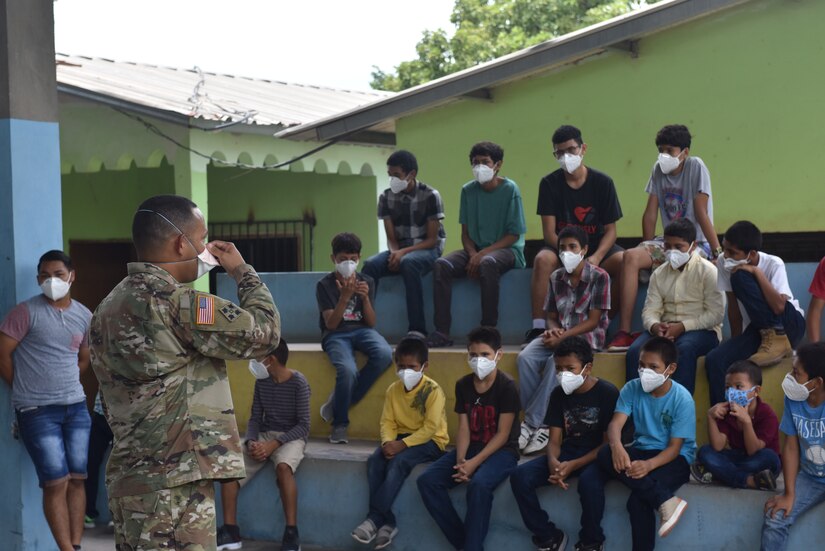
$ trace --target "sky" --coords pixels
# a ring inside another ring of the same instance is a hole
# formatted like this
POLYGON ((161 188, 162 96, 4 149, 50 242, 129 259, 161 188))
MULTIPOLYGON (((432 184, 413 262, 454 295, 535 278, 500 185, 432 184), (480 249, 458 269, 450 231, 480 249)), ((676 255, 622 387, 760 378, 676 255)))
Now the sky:
POLYGON ((357 90, 368 90, 373 64, 388 72, 402 61, 416 58, 415 47, 424 30, 442 28, 451 32, 450 16, 454 0, 221 0, 54 0, 56 52, 182 68, 199 66, 203 71, 357 90))

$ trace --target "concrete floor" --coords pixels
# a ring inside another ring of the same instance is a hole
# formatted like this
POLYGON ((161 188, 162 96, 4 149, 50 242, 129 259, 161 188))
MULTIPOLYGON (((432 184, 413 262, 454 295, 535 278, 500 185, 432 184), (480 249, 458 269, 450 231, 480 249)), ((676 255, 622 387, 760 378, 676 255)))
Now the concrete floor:
MULTIPOLYGON (((114 548, 114 540, 113 529, 102 525, 92 529, 85 529, 82 544, 82 551, 112 551, 114 548)), ((243 542, 243 551, 276 551, 280 550, 280 542, 245 540, 243 542)), ((302 551, 338 551, 334 549, 312 546, 302 545, 302 551)))

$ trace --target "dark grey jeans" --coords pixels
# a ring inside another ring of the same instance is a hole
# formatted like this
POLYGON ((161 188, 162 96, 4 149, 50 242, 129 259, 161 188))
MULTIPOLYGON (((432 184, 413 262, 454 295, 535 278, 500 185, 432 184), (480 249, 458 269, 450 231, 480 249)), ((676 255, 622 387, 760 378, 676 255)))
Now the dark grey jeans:
MULTIPOLYGON (((451 300, 453 279, 467 277, 466 267, 469 261, 469 254, 463 250, 458 250, 436 260, 433 268, 434 276, 434 324, 437 331, 445 335, 450 335, 451 317, 451 300)), ((509 249, 499 249, 483 257, 477 272, 481 287, 481 308, 482 312, 481 325, 490 326, 496 326, 498 319, 499 283, 502 274, 514 267, 515 261, 514 253, 509 249)))

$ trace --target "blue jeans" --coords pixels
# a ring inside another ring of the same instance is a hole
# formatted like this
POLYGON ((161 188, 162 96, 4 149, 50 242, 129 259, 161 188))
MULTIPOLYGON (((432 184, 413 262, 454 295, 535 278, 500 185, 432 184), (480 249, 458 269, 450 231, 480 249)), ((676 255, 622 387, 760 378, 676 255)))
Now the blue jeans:
MULTIPOLYGON (((580 541, 585 544, 602 543, 605 539, 601 526, 605 505, 604 489, 607 482, 613 479, 619 480, 632 491, 626 505, 630 517, 633 551, 646 551, 654 549, 657 532, 655 513, 661 504, 673 497, 675 491, 689 480, 690 467, 684 457, 680 455, 674 460, 652 471, 646 476, 640 479, 633 479, 614 470, 610 446, 602 446, 595 462, 589 466, 580 474, 578 487, 582 508, 582 531, 580 535, 580 541)), ((647 460, 659 454, 662 450, 641 450, 631 447, 625 449, 632 460, 647 460)))
POLYGON ((337 371, 333 405, 334 412, 333 426, 349 425, 348 411, 351 405, 360 401, 383 372, 392 364, 392 350, 384 338, 372 328, 360 328, 354 330, 329 333, 322 341, 322 347, 337 371), (355 355, 356 350, 367 355, 367 362, 359 372, 356 364, 355 355))
MULTIPOLYGON (((677 369, 671 378, 684 386, 692 395, 695 388, 695 382, 696 366, 698 358, 705 355, 718 346, 719 342, 717 332, 710 330, 698 330, 694 331, 688 331, 679 336, 675 342, 678 352, 677 369)), ((644 331, 633 343, 626 353, 626 381, 638 378, 638 364, 642 346, 654 336, 648 331, 644 331)))
POLYGON ((557 385, 557 380, 555 374, 555 364, 553 356, 553 350, 544 346, 541 338, 535 338, 518 354, 517 361, 519 380, 519 391, 523 408, 525 413, 524 421, 534 429, 545 425, 544 420, 547 413, 551 392, 557 385))
POLYGON ((771 518, 767 513, 763 522, 761 551, 780 551, 786 549, 788 535, 790 528, 801 515, 825 500, 825 482, 800 471, 797 476, 795 487, 795 498, 790 515, 786 516, 784 511, 777 512, 775 518, 771 518))
POLYGON ((697 462, 701 464, 713 475, 714 479, 718 480, 729 486, 740 488, 747 488, 747 478, 761 471, 768 469, 778 475, 781 468, 780 458, 772 449, 764 448, 749 456, 744 449, 724 449, 716 452, 711 445, 704 445, 697 452, 697 462))
POLYGON ((396 526, 396 519, 391 509, 394 501, 411 471, 418 464, 437 460, 444 452, 431 440, 423 444, 406 448, 391 459, 386 459, 380 446, 376 449, 367 461, 367 470, 370 496, 368 518, 378 527, 385 525, 396 526))
POLYGON ((449 496, 449 490, 458 485, 451 476, 455 473, 453 468, 456 463, 456 451, 447 453, 429 467, 416 481, 424 504, 430 514, 453 547, 467 551, 483 551, 483 543, 488 530, 494 491, 497 486, 510 475, 515 468, 518 460, 517 455, 509 450, 499 450, 487 458, 477 469, 467 484, 466 500, 467 504, 466 518, 462 521, 455 509, 449 496))
MULTIPOLYGON (((510 476, 510 484, 524 523, 528 530, 541 542, 547 541, 556 534, 557 528, 548 515, 541 507, 536 490, 540 487, 551 485, 548 481, 550 474, 547 456, 543 455, 526 463, 519 465, 510 476)), ((591 451, 585 448, 562 447, 559 456, 560 462, 578 459, 591 451)), ((578 475, 585 469, 581 469, 569 474, 568 479, 578 475)))
POLYGON ((786 301, 784 312, 779 315, 774 314, 767 303, 756 279, 750 274, 739 271, 731 274, 731 286, 736 297, 743 305, 750 319, 750 323, 741 335, 729 339, 716 348, 707 355, 705 364, 710 388, 710 403, 714 404, 725 401, 725 374, 729 366, 737 361, 747 359, 757 351, 761 343, 760 329, 772 329, 783 328, 792 346, 796 347, 806 330, 804 317, 795 309, 791 303, 786 301))
POLYGON ((416 250, 406 254, 401 260, 399 272, 391 272, 388 267, 389 251, 385 251, 371 257, 365 262, 362 272, 375 280, 377 287, 380 278, 389 276, 400 275, 404 280, 409 331, 417 331, 427 335, 424 309, 422 277, 433 269, 434 261, 440 256, 436 248, 416 250))
POLYGON ((50 405, 31 408, 25 408, 16 411, 20 437, 34 464, 38 477, 40 487, 55 485, 70 478, 85 479, 87 475, 87 457, 91 419, 84 401, 69 405, 50 405))

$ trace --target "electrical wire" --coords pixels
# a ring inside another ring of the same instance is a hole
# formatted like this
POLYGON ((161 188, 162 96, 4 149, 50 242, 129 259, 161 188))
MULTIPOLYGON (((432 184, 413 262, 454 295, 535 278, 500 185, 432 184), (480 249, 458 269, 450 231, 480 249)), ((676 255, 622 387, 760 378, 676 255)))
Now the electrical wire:
MULTIPOLYGON (((227 161, 201 152, 194 149, 162 131, 161 129, 151 122, 138 115, 117 107, 111 107, 116 111, 125 116, 143 125, 146 130, 172 143, 178 147, 202 158, 206 159, 215 164, 219 164, 226 167, 231 167, 245 169, 248 171, 261 170, 272 170, 282 168, 312 155, 337 143, 341 138, 337 137, 289 160, 275 164, 253 165, 246 163, 227 161)), ((234 121, 222 127, 234 125, 242 121, 234 121)), ((207 130, 196 126, 190 127, 201 130, 207 130)))

